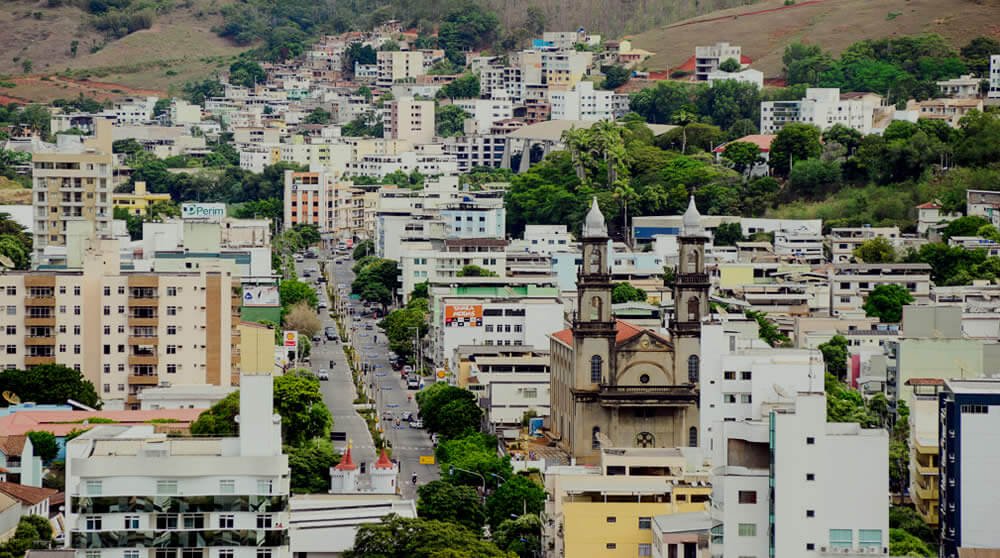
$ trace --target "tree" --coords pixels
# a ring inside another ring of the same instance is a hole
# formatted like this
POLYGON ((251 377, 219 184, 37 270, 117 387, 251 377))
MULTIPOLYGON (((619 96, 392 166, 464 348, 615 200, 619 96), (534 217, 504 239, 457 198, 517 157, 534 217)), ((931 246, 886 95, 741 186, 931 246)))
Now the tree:
POLYGON ((526 476, 514 475, 501 485, 487 498, 486 507, 487 516, 491 526, 495 528, 511 517, 527 513, 538 514, 543 510, 546 494, 544 489, 526 476))
POLYGON ((743 239, 742 229, 740 223, 721 223, 716 229, 713 238, 713 244, 717 246, 734 246, 743 239))
POLYGON ((468 486, 456 485, 440 480, 436 480, 418 488, 417 512, 420 517, 425 519, 451 522, 467 528, 474 532, 480 532, 486 520, 486 515, 478 493, 474 488, 468 486))
POLYGON ((414 342, 426 335, 429 328, 426 317, 428 313, 427 308, 427 299, 411 296, 410 300, 406 307, 394 310, 386 315, 379 325, 386 333, 390 350, 404 358, 411 356, 415 349, 414 342), (418 331, 414 337, 414 329, 418 331))
POLYGON ((954 147, 955 162, 961 165, 974 166, 986 166, 1000 159, 1000 115, 994 112, 981 112, 973 110, 961 118, 959 122, 960 128, 957 141, 954 147))
POLYGON ((286 279, 279 284, 279 296, 282 306, 286 311, 301 302, 307 303, 309 307, 316 308, 318 304, 318 298, 315 289, 307 283, 294 279, 286 279))
POLYGON ((735 170, 746 177, 754 167, 754 166, 763 161, 760 149, 757 145, 751 142, 743 142, 737 141, 726 144, 721 157, 731 162, 735 170))
POLYGON ((990 55, 1000 53, 1000 41, 990 37, 980 36, 974 38, 960 50, 961 56, 971 72, 980 76, 984 76, 988 74, 990 67, 990 55))
POLYGON ((901 321, 902 315, 902 307, 913 302, 914 298, 906 288, 896 284, 880 284, 875 287, 866 298, 863 307, 868 317, 878 317, 882 322, 897 323, 901 321))
POLYGON ((354 260, 358 260, 366 256, 375 254, 375 248, 374 241, 367 239, 356 244, 352 252, 352 257, 354 260))
POLYGON ((462 267, 462 269, 457 272, 457 277, 498 277, 497 273, 477 265, 470 264, 462 267))
POLYGON ((958 218, 948 223, 941 232, 942 239, 946 240, 956 236, 976 236, 983 227, 992 224, 987 220, 981 216, 972 215, 958 218))
POLYGON ((848 340, 844 337, 840 335, 835 335, 827 342, 819 345, 818 348, 822 354, 825 366, 825 371, 842 381, 846 378, 848 351, 848 340))
POLYGON ((642 289, 637 288, 627 282, 620 282, 615 285, 612 292, 612 303, 617 304, 634 301, 639 302, 645 302, 647 298, 646 292, 642 289))
POLYGON ((79 42, 79 41, 75 39, 71 41, 70 46, 70 50, 71 56, 75 58, 78 52, 79 42))
POLYGON ((81 373, 71 368, 56 364, 35 365, 30 371, 10 369, 0 371, 0 392, 11 391, 23 401, 29 401, 40 404, 64 404, 71 399, 91 407, 100 407, 100 400, 92 383, 84 378, 81 373))
POLYGON ((833 59, 827 54, 822 52, 821 48, 816 45, 807 45, 797 42, 788 45, 784 51, 783 59, 786 81, 789 85, 800 84, 814 84, 818 83, 820 76, 833 65, 833 59))
POLYGON ((446 57, 454 64, 465 67, 465 52, 493 44, 497 36, 500 25, 497 16, 493 13, 486 10, 477 4, 467 4, 455 8, 446 15, 439 27, 438 36, 438 46, 445 50, 446 57))
POLYGON ((410 300, 417 299, 429 299, 429 281, 424 280, 426 281, 419 283, 414 286, 414 290, 410 294, 410 300))
POLYGON ((864 263, 890 263, 896 261, 896 254, 893 246, 885 237, 876 237, 865 241, 858 246, 853 252, 854 257, 864 263))
POLYGON ((889 552, 890 556, 928 557, 937 556, 937 550, 932 550, 931 546, 903 529, 894 528, 890 528, 889 533, 889 552))
POLYGON ((56 438, 51 432, 43 431, 31 431, 26 434, 31 441, 33 448, 34 454, 38 456, 46 463, 51 462, 58 455, 59 447, 56 438))
POLYGON ((450 99, 468 99, 480 97, 480 80, 478 75, 473 73, 466 73, 443 86, 437 93, 436 98, 441 99, 445 98, 450 99))
POLYGON ((479 534, 457 524, 420 518, 402 518, 395 514, 389 514, 381 519, 381 523, 372 523, 361 525, 357 530, 353 548, 345 553, 345 558, 510 558, 507 553, 499 549, 491 542, 482 540, 479 534))
POLYGON ((482 487, 484 479, 487 489, 496 488, 505 479, 510 478, 513 473, 509 457, 498 457, 497 452, 497 441, 495 437, 486 434, 470 432, 460 438, 446 440, 440 443, 435 451, 437 459, 440 464, 441 478, 449 482, 477 487, 482 487))
POLYGON ((719 63, 719 70, 725 72, 730 73, 739 72, 741 69, 741 65, 739 61, 734 58, 729 58, 719 63))
POLYGON ((257 84, 266 82, 266 74, 261 66, 256 62, 247 58, 241 58, 230 66, 229 71, 230 71, 229 82, 234 85, 251 88, 257 84))
POLYGON ((492 540, 503 550, 516 553, 519 558, 535 558, 541 554, 541 529, 542 525, 538 515, 529 513, 520 515, 515 519, 508 519, 502 522, 493 531, 492 540))
POLYGON ((322 329, 322 323, 316 311, 311 307, 307 301, 303 300, 290 307, 285 315, 283 320, 285 328, 290 330, 297 331, 310 339, 322 329))
POLYGON ((681 108, 673 114, 673 122, 680 127, 682 138, 681 153, 685 155, 687 146, 687 129, 689 125, 697 121, 697 116, 693 113, 685 108, 681 108))
POLYGON ((747 310, 744 312, 747 317, 755 320, 758 325, 758 337, 773 347, 786 345, 790 343, 788 336, 781 332, 774 323, 767 318, 767 314, 763 312, 751 310, 747 310))
POLYGON ((626 67, 619 65, 613 65, 604 69, 604 73, 605 77, 601 85, 602 88, 608 90, 613 90, 627 83, 631 77, 631 71, 626 67))
POLYGON ((820 132, 818 128, 811 125, 799 123, 788 123, 780 130, 772 142, 770 150, 769 163, 774 172, 783 176, 788 176, 792 162, 803 161, 819 157, 821 153, 820 132))
POLYGON ((824 143, 836 143, 844 148, 848 155, 852 154, 860 145, 863 139, 862 133, 855 129, 838 123, 823 132, 822 136, 824 143))
POLYGON ((294 447, 286 445, 285 452, 288 456, 291 488, 294 493, 323 493, 328 491, 331 485, 330 468, 340 461, 332 444, 328 439, 314 438, 294 447))
POLYGON ((449 137, 460 136, 464 134, 464 122, 470 116, 463 109, 455 105, 450 104, 441 106, 435 111, 435 126, 436 134, 441 137, 449 137))
POLYGON ((304 119, 304 124, 312 124, 325 125, 331 123, 332 116, 330 112, 321 107, 317 107, 310 112, 304 119))

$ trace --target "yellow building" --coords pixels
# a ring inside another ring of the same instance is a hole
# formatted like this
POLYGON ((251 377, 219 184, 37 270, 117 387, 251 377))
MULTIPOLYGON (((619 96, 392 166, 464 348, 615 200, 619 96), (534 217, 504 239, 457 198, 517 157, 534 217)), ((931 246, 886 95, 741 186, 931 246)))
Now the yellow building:
POLYGON ((241 321, 238 327, 240 334, 239 354, 240 358, 240 369, 244 374, 275 373, 276 368, 274 354, 275 345, 274 330, 262 324, 254 322, 241 321))
POLYGON ((601 452, 601 464, 597 467, 552 467, 545 472, 546 490, 551 495, 546 504, 542 543, 556 555, 568 558, 650 556, 653 542, 652 518, 656 516, 708 510, 710 494, 709 473, 699 448, 604 448, 601 452))
POLYGON ((134 192, 128 193, 113 193, 113 208, 126 208, 131 215, 141 216, 146 215, 149 208, 153 203, 163 201, 167 202, 171 201, 171 197, 169 193, 151 193, 147 191, 145 182, 141 181, 136 181, 134 188, 134 192))
POLYGON ((944 384, 943 380, 932 378, 912 378, 905 383, 913 389, 909 404, 910 447, 909 490, 911 499, 917 512, 929 526, 936 527, 939 523, 939 425, 938 392, 944 384))

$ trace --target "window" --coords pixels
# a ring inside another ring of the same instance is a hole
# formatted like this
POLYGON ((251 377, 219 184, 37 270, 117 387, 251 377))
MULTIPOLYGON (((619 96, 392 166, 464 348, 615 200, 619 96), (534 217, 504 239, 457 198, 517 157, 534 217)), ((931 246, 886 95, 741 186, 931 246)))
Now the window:
POLYGON ((174 495, 178 494, 178 481, 174 480, 156 480, 156 495, 174 495))
POLYGON ((727 380, 735 380, 736 378, 736 372, 734 371, 724 371, 724 379, 727 380))
POLYGON ((638 556, 642 557, 645 556, 652 556, 652 545, 649 543, 638 543, 638 556))
POLYGON ((607 543, 606 545, 606 549, 611 550, 613 550, 617 548, 617 547, 616 543, 607 543))
POLYGON ((616 523, 617 520, 616 516, 606 516, 606 523, 616 523))
POLYGON ((693 426, 689 428, 689 438, 688 443, 689 447, 697 447, 698 443, 698 428, 693 426))
POLYGON ((651 517, 638 517, 638 523, 639 529, 651 529, 651 517))
POLYGON ((271 494, 273 485, 272 480, 268 479, 257 479, 257 494, 271 494))
POLYGON ((157 514, 155 522, 157 530, 177 529, 178 522, 178 518, 177 514, 157 514))
POLYGON ((6 328, 6 334, 9 335, 16 335, 16 326, 12 325, 7 325, 6 328))
POLYGON ((111 291, 110 286, 107 286, 103 287, 103 295, 105 296, 109 296, 111 295, 111 291))
POLYGON ((492 332, 494 331, 494 327, 492 324, 489 324, 485 325, 485 331, 488 332, 492 332))
POLYGON ((989 410, 988 406, 984 405, 961 405, 960 412, 963 414, 988 414, 989 410))
POLYGON ((176 354, 178 348, 174 345, 167 345, 166 348, 166 354, 176 354))
POLYGON ((813 473, 806 473, 806 481, 814 481, 815 479, 815 474, 813 473))
POLYGON ((878 529, 859 529, 859 547, 864 548, 880 548, 883 546, 882 537, 882 531, 878 529))
POLYGON ((690 383, 697 383, 699 379, 700 358, 696 355, 690 355, 688 358, 688 377, 690 383))
POLYGON ((165 549, 159 548, 161 549, 156 549, 154 554, 154 558, 176 558, 176 549, 165 549))
POLYGON ((256 524, 258 529, 268 529, 272 527, 272 516, 267 514, 256 515, 256 524))
POLYGON ((218 550, 218 555, 217 553, 218 558, 234 558, 234 549, 227 548, 223 548, 218 550))
POLYGON ((81 345, 74 345, 73 349, 73 353, 78 355, 81 354, 81 345))
POLYGON ((601 446, 600 441, 600 428, 596 425, 592 430, 592 449, 600 449, 601 446))
POLYGON ((223 514, 219 516, 219 529, 233 529, 235 522, 235 514, 223 514))
POLYGON ((740 397, 740 402, 744 404, 750 404, 752 401, 752 395, 750 394, 741 394, 740 397))
POLYGON ((7 346, 6 344, 6 354, 16 354, 17 352, 17 345, 12 344, 8 344, 7 346))
POLYGON ((181 558, 204 558, 204 549, 197 548, 184 548, 181 552, 181 558))
POLYGON ((735 403, 736 401, 736 395, 734 394, 723 394, 723 399, 724 403, 731 404, 735 403))
POLYGON ((101 495, 102 491, 102 480, 87 480, 85 484, 86 492, 87 495, 101 495))
POLYGON ((167 287, 166 292, 168 297, 169 296, 176 296, 177 292, 177 287, 167 287))
POLYGON ((523 326, 520 324, 516 324, 512 327, 514 327, 513 331, 517 333, 519 333, 523 331, 523 326))
POLYGON ((235 494, 235 480, 219 480, 219 487, 220 494, 235 494))
POLYGON ((851 529, 829 529, 829 545, 831 549, 849 549, 853 547, 853 534, 851 529))
POLYGON ((272 558, 272 549, 268 548, 258 548, 256 552, 256 558, 272 558))
POLYGON ((590 371, 591 375, 591 383, 600 383, 602 378, 603 360, 601 356, 597 355, 593 355, 591 358, 591 367, 590 371))
POLYGON ((73 328, 73 334, 76 335, 80 335, 82 330, 81 326, 79 325, 74 325, 73 328))
POLYGON ((81 287, 78 285, 77 285, 73 287, 73 295, 76 296, 80 296, 81 292, 81 287))
POLYGON ((806 550, 811 551, 815 549, 815 544, 813 543, 807 543, 806 546, 806 550))
POLYGON ((738 500, 740 504, 757 504, 757 495, 756 491, 744 491, 742 490, 738 492, 738 500))
POLYGON ((739 523, 738 526, 738 536, 745 537, 755 537, 757 532, 756 528, 756 524, 750 523, 739 523))
POLYGON ((95 550, 88 550, 85 554, 85 558, 101 558, 101 551, 99 550, 93 551, 95 550))
POLYGON ((168 306, 166 310, 168 316, 176 316, 177 311, 177 307, 175 306, 168 306))
POLYGON ((807 437, 806 440, 806 444, 809 445, 814 445, 815 443, 815 438, 813 437, 807 437))
POLYGON ((177 365, 175 364, 167 364, 167 373, 170 374, 175 374, 177 371, 177 365))
POLYGON ((807 509, 806 512, 806 517, 809 518, 814 518, 815 516, 815 510, 809 509, 807 509))
POLYGON ((124 295, 125 293, 125 286, 121 285, 122 286, 118 286, 117 291, 118 295, 124 295))
POLYGON ((123 558, 139 558, 140 551, 136 549, 127 549, 123 551, 123 558))
POLYGON ((175 335, 177 331, 177 327, 172 325, 168 325, 170 326, 167 326, 167 335, 175 335))
POLYGON ((186 529, 205 529, 205 516, 202 514, 185 514, 183 517, 183 527, 186 529))
POLYGON ((752 372, 750 371, 741 371, 740 376, 741 374, 741 380, 751 380, 752 378, 752 372))
POLYGON ((126 515, 124 518, 124 529, 129 530, 139 530, 139 516, 135 515, 126 515))
POLYGON ((6 311, 7 315, 16 315, 16 309, 17 307, 13 305, 9 305, 6 307, 6 311))
POLYGON ((102 526, 102 516, 88 516, 85 523, 86 527, 86 530, 91 531, 101 530, 102 526))

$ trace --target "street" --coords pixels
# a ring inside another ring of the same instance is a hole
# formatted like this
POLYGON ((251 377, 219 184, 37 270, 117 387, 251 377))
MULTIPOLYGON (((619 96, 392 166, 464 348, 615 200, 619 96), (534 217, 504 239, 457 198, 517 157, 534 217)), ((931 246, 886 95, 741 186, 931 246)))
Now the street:
MULTIPOLYGON (((364 309, 361 301, 348 304, 345 296, 344 312, 344 325, 348 332, 348 340, 314 342, 311 357, 311 367, 314 372, 324 369, 329 370, 330 381, 320 381, 324 400, 334 418, 333 432, 345 432, 352 445, 352 455, 356 464, 366 463, 366 471, 378 456, 364 419, 354 411, 355 392, 348 364, 341 342, 349 342, 355 349, 360 363, 368 363, 371 371, 363 375, 365 385, 370 387, 369 395, 374 398, 384 437, 391 445, 391 457, 399 462, 400 469, 398 484, 404 497, 415 498, 415 488, 411 481, 412 475, 417 473, 419 485, 439 478, 438 465, 420 465, 419 456, 433 456, 434 450, 427 430, 410 428, 404 420, 396 427, 393 420, 382 422, 381 417, 388 411, 398 418, 405 412, 418 413, 416 401, 407 396, 416 394, 416 390, 408 390, 399 373, 390 367, 388 343, 385 334, 377 327, 375 319, 360 317, 364 309)), ((338 284, 343 284, 348 290, 355 276, 351 270, 353 262, 347 256, 342 264, 336 264, 334 260, 305 260, 295 265, 301 280, 315 284, 315 273, 310 277, 303 277, 303 269, 321 268, 321 261, 327 269, 330 289, 336 292, 338 284)), ((326 298, 332 307, 319 312, 323 328, 337 326, 330 312, 337 310, 337 299, 326 298)), ((334 442, 341 453, 346 447, 346 442, 334 442)))

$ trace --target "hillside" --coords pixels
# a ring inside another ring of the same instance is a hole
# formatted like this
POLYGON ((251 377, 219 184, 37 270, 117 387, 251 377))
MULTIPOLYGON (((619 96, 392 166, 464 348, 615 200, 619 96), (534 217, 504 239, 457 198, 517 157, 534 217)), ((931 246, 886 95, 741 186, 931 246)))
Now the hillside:
POLYGON ((0 89, 0 96, 41 101, 74 96, 80 93, 100 98, 130 93, 165 92, 171 87, 212 73, 220 68, 228 66, 228 59, 244 50, 217 36, 210 28, 220 23, 219 7, 232 0, 190 0, 175 3, 174 9, 157 15, 151 28, 136 32, 117 40, 108 41, 86 24, 88 15, 79 9, 67 6, 48 8, 45 0, 5 0, 0 5, 0 45, 0 73, 11 77, 3 80, 15 83, 17 87, 0 89), (71 54, 72 41, 78 41, 77 56, 71 54), (31 68, 25 77, 24 60, 31 61, 31 68), (63 77, 40 79, 58 73, 63 77), (90 84, 80 79, 94 80, 90 84))
POLYGON ((633 45, 658 53, 645 64, 651 69, 663 69, 678 66, 694 54, 694 46, 723 41, 742 46, 743 53, 754 60, 753 66, 769 77, 780 75, 782 68, 781 56, 786 45, 798 41, 818 45, 836 54, 856 41, 882 37, 936 33, 948 38, 956 48, 981 35, 1000 37, 1000 0, 801 0, 795 4, 785 7, 783 0, 765 0, 749 7, 727 9, 639 34, 633 37, 633 45))

